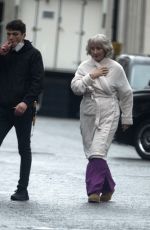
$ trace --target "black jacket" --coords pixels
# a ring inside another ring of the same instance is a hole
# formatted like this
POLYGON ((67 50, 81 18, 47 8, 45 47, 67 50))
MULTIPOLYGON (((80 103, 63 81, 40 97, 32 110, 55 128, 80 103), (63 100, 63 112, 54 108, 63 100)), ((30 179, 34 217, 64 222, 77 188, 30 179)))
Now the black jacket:
POLYGON ((6 55, 4 56, 0 55, 0 106, 11 107, 15 106, 19 103, 21 102, 25 102, 28 106, 32 105, 33 102, 38 99, 39 94, 41 93, 43 82, 44 71, 42 58, 40 52, 31 45, 31 44, 28 40, 24 40, 25 44, 20 51, 16 52, 17 51, 12 50, 6 55))

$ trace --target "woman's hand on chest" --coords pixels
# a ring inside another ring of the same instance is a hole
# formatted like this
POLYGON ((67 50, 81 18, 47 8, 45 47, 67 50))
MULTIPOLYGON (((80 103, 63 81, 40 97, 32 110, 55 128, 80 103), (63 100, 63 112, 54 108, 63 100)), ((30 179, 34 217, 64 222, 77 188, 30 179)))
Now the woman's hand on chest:
POLYGON ((109 70, 107 67, 99 67, 101 68, 96 68, 94 69, 89 73, 91 78, 94 80, 102 76, 106 76, 108 74, 109 70))

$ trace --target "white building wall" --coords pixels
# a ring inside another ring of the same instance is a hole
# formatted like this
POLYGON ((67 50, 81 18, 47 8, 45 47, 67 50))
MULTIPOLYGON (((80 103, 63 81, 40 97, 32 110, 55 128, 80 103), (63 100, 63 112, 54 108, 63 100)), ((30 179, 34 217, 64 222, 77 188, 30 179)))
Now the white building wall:
POLYGON ((149 54, 150 56, 150 12, 149 14, 150 10, 150 1, 148 0, 146 1, 145 14, 145 19, 144 32, 145 30, 144 36, 145 34, 144 38, 144 42, 143 42, 144 44, 143 51, 145 54, 149 54))
POLYGON ((45 67, 53 67, 53 61, 55 49, 56 32, 58 13, 58 1, 54 0, 49 1, 49 2, 45 1, 41 1, 29 0, 24 1, 22 0, 21 2, 20 9, 20 13, 19 17, 26 23, 27 29, 27 34, 26 38, 30 40, 33 44, 35 46, 40 50, 42 54, 45 67), (50 17, 44 17, 43 13, 48 13, 49 11, 50 17))
MULTIPOLYGON (((107 0, 10 0, 5 0, 5 23, 17 17, 23 20, 27 27, 27 34, 26 38, 30 40, 41 52, 44 60, 44 65, 46 69, 65 69, 72 70, 76 69, 79 63, 86 58, 86 50, 85 50, 87 41, 90 37, 98 33, 106 33, 111 39, 111 29, 108 29, 112 14, 107 14, 107 0), (17 13, 16 10, 16 5, 17 7, 17 13)), ((112 4, 113 0, 111 0, 112 4)), ((110 4, 109 7, 110 10, 110 4)))
POLYGON ((106 2, 104 2, 106 10, 106 32, 105 30, 106 35, 110 38, 108 39, 112 39, 112 26, 113 12, 113 8, 114 0, 109 0, 106 2))
POLYGON ((102 27, 102 12, 103 8, 101 0, 78 1, 74 1, 70 2, 70 0, 65 0, 62 6, 62 20, 60 25, 61 29, 59 41, 58 58, 57 67, 61 68, 70 66, 72 68, 76 68, 79 63, 86 58, 86 51, 85 49, 87 41, 90 37, 98 33, 101 33, 102 27), (64 59, 64 54, 66 54, 65 58, 64 59))
POLYGON ((122 45, 122 51, 126 49, 126 35, 127 19, 126 20, 127 16, 127 8, 128 10, 127 4, 127 0, 120 0, 119 12, 117 13, 119 13, 118 28, 118 43, 119 41, 122 45))
POLYGON ((5 30, 5 26, 7 22, 14 19, 15 17, 15 7, 16 5, 15 2, 16 4, 15 0, 5 0, 1 1, 4 2, 4 13, 3 15, 4 19, 2 23, 2 36, 3 34, 2 39, 3 42, 6 38, 5 30))
MULTIPOLYGON (((27 38, 32 41, 35 46, 40 49, 43 55, 45 66, 47 68, 60 68, 75 69, 80 61, 86 58, 85 48, 87 40, 89 37, 97 33, 105 33, 111 40, 112 34, 112 28, 113 8, 114 0, 0 0, 5 3, 4 18, 3 24, 5 29, 5 24, 9 21, 17 17, 23 19, 27 26, 27 38), (51 12, 51 18, 43 18, 43 12, 51 12)), ((122 43, 122 53, 150 53, 150 45, 149 41, 150 27, 150 0, 120 0, 118 27, 118 42, 122 43)), ((7 38, 3 29, 3 41, 7 38)))
POLYGON ((143 49, 144 43, 144 38, 145 30, 144 32, 145 14, 145 8, 146 8, 145 4, 145 0, 120 0, 119 20, 119 24, 118 39, 122 44, 122 52, 125 53, 130 53, 137 54, 141 53, 141 55, 144 51, 143 49))
POLYGON ((76 69, 79 63, 86 58, 86 53, 85 48, 88 38, 92 36, 97 33, 106 33, 106 22, 104 26, 104 14, 107 20, 106 12, 107 10, 107 0, 52 0, 48 1, 44 0, 21 0, 19 16, 27 25, 27 38, 32 41, 35 46, 41 51, 43 56, 45 68, 50 69, 48 68, 67 69, 76 69), (47 13, 47 17, 42 16, 45 13, 47 13))

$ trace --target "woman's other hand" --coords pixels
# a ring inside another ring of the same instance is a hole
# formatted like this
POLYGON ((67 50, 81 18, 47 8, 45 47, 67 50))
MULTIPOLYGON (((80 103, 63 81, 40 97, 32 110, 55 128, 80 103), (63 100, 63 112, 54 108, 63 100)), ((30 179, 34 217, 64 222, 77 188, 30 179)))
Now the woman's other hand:
POLYGON ((127 130, 130 126, 131 125, 126 124, 122 124, 122 128, 123 132, 127 130))

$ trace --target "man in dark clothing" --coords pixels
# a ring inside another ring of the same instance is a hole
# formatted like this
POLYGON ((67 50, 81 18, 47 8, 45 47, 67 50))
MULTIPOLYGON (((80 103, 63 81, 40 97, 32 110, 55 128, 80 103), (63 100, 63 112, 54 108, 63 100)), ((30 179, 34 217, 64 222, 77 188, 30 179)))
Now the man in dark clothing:
POLYGON ((12 200, 24 201, 29 199, 27 188, 28 187, 31 164, 31 153, 30 140, 34 107, 34 102, 38 100, 38 97, 41 92, 44 73, 43 63, 42 59, 41 54, 38 50, 34 48, 28 40, 25 40, 26 27, 24 23, 20 20, 13 20, 6 25, 7 37, 7 42, 0 47, 0 145, 1 145, 5 137, 14 125, 16 133, 18 142, 18 148, 21 160, 20 165, 20 175, 16 191, 11 197, 12 200))

